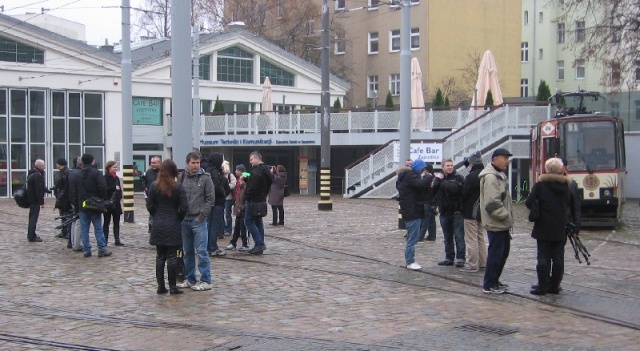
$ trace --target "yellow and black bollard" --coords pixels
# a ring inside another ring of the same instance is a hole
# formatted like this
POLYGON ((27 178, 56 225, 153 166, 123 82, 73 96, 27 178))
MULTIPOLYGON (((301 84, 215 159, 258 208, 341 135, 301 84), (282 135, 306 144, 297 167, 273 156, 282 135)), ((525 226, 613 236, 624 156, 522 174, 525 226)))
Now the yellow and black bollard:
POLYGON ((133 165, 122 165, 123 179, 123 202, 124 222, 129 223, 135 223, 134 216, 134 186, 133 165))
POLYGON ((330 168, 320 168, 320 200, 318 203, 318 210, 328 211, 332 211, 331 190, 331 172, 330 168))

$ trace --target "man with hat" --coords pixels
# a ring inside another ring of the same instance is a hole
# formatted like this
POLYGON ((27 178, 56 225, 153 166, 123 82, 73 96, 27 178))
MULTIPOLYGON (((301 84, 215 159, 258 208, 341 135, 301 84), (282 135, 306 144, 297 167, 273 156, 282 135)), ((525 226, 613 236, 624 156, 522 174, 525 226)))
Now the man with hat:
POLYGON ((501 294, 506 292, 508 285, 502 284, 499 280, 510 251, 510 230, 513 226, 512 203, 508 178, 506 172, 509 166, 509 157, 513 155, 505 148, 498 148, 493 152, 491 164, 482 170, 479 175, 480 181, 480 212, 483 225, 487 232, 489 243, 486 268, 483 285, 483 293, 501 294))
POLYGON ((423 213, 422 199, 423 189, 429 187, 434 177, 430 175, 420 176, 427 168, 426 164, 422 159, 417 159, 412 162, 411 166, 402 166, 396 172, 397 176, 396 187, 398 191, 398 197, 400 208, 400 213, 404 221, 407 230, 405 252, 406 268, 413 270, 418 270, 422 268, 419 264, 414 261, 415 247, 418 240, 423 213))
MULTIPOLYGON (((64 158, 59 158, 56 162, 56 167, 59 171, 57 179, 54 186, 54 194, 56 198, 55 208, 58 209, 63 222, 68 218, 73 215, 68 192, 68 179, 69 169, 67 166, 67 160, 64 158)), ((61 228, 61 232, 55 237, 68 239, 68 234, 70 230, 71 223, 61 228)))

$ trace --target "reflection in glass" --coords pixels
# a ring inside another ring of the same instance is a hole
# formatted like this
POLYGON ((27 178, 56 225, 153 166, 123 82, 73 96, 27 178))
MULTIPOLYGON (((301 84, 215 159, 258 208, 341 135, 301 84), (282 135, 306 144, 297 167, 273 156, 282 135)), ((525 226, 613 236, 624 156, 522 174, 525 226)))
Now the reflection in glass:
POLYGON ((52 114, 53 116, 57 116, 64 117, 65 115, 65 96, 64 92, 52 92, 52 97, 51 101, 52 105, 52 114))
POLYGON ((70 159, 69 161, 73 160, 74 157, 82 156, 81 147, 80 145, 69 145, 69 151, 70 159))
POLYGON ((0 115, 6 115, 7 109, 7 102, 6 89, 0 89, 0 115))
POLYGON ((52 142, 57 143, 64 143, 65 141, 65 120, 63 119, 53 119, 52 122, 52 142))
POLYGON ((29 108, 31 116, 45 116, 45 100, 44 91, 33 91, 33 90, 29 92, 30 98, 30 108, 29 108))
POLYGON ((26 117, 11 117, 11 142, 26 142, 26 117))
POLYGON ((80 143, 81 141, 81 133, 80 120, 78 119, 70 119, 68 120, 69 126, 69 142, 72 143, 80 143))
POLYGON ((45 142, 45 118, 30 118, 30 142, 34 142, 41 143, 45 142))
POLYGON ((7 118, 5 117, 0 117, 0 142, 6 142, 7 138, 6 134, 7 130, 7 118))
MULTIPOLYGON (((52 147, 53 154, 53 158, 52 160, 54 161, 60 158, 66 158, 65 147, 65 145, 60 145, 54 144, 52 147)), ((71 160, 67 160, 69 164, 70 166, 71 164, 71 160)))
POLYGON ((69 93, 68 96, 68 101, 69 117, 81 117, 80 114, 81 109, 80 108, 80 104, 81 100, 80 97, 80 93, 69 93))
POLYGON ((23 144, 11 144, 11 156, 12 168, 22 169, 26 169, 31 168, 27 164, 27 159, 26 146, 23 144))
POLYGON ((0 172, 0 197, 4 197, 8 196, 7 192, 8 188, 8 183, 7 172, 0 172))
POLYGON ((102 131, 102 120, 95 120, 85 119, 85 135, 84 142, 87 144, 103 144, 102 131))
POLYGON ((94 156, 95 164, 95 168, 99 170, 103 171, 104 163, 103 152, 103 148, 101 147, 85 147, 85 153, 91 154, 94 156))
POLYGON ((85 96, 85 117, 92 118, 102 118, 103 114, 102 103, 103 94, 95 94, 85 93, 84 98, 85 96))
POLYGON ((26 115, 26 91, 20 90, 10 90, 11 100, 11 115, 22 115, 22 116, 26 115))
MULTIPOLYGON (((45 145, 43 144, 31 144, 30 147, 30 162, 31 160, 29 167, 33 166, 33 163, 34 165, 36 159, 40 159, 45 160, 45 163, 47 163, 45 157, 45 145)), ((49 166, 51 166, 50 163, 49 166)))
POLYGON ((11 172, 11 193, 15 192, 18 188, 22 188, 26 182, 26 172, 24 171, 13 171, 15 172, 11 172))
POLYGON ((5 143, 0 143, 0 169, 7 169, 8 167, 8 161, 7 144, 5 143))

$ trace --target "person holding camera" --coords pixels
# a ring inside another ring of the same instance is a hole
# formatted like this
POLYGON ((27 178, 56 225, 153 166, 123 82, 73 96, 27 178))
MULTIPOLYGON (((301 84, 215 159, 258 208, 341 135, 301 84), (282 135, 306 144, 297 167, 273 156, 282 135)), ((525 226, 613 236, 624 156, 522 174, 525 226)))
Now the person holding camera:
POLYGON ((478 272, 478 270, 486 267, 487 253, 487 249, 484 236, 484 232, 481 221, 479 198, 480 198, 480 180, 478 176, 484 168, 481 153, 477 152, 470 156, 465 162, 465 166, 470 168, 470 173, 466 176, 462 191, 462 198, 463 208, 462 213, 464 220, 464 232, 465 244, 468 255, 468 260, 464 267, 460 268, 460 271, 470 273, 478 272))
POLYGON ((120 218, 123 212, 121 204, 122 196, 121 181, 117 174, 118 168, 119 168, 117 162, 109 160, 105 166, 105 172, 104 176, 106 184, 107 199, 112 201, 111 205, 107 207, 107 211, 103 215, 103 230, 105 238, 105 242, 108 246, 109 226, 110 228, 111 218, 113 218, 113 229, 115 242, 115 246, 124 246, 120 239, 120 218))
MULTIPOLYGON (((427 188, 421 190, 423 193, 421 202, 424 208, 424 213, 420 229, 418 241, 420 242, 425 240, 425 235, 427 241, 435 241, 436 237, 436 223, 435 219, 438 214, 437 207, 434 202, 435 198, 435 193, 432 181, 427 188)), ((427 167, 423 171, 421 175, 422 178, 429 176, 433 179, 433 168, 432 164, 427 164, 427 167)))
POLYGON ((272 226, 284 225, 284 208, 283 206, 285 186, 287 178, 287 172, 283 165, 279 165, 271 167, 271 171, 273 175, 273 181, 270 188, 268 199, 269 206, 271 205, 273 217, 272 226))

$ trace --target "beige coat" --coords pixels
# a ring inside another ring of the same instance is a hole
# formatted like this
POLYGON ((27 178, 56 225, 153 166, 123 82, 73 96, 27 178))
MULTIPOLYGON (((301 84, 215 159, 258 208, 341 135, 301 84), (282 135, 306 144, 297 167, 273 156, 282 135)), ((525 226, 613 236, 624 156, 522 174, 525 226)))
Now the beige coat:
POLYGON ((482 171, 479 175, 480 181, 480 204, 482 223, 485 229, 491 231, 499 231, 510 230, 513 226, 512 202, 507 175, 502 172, 498 172, 493 165, 489 164, 482 171))

